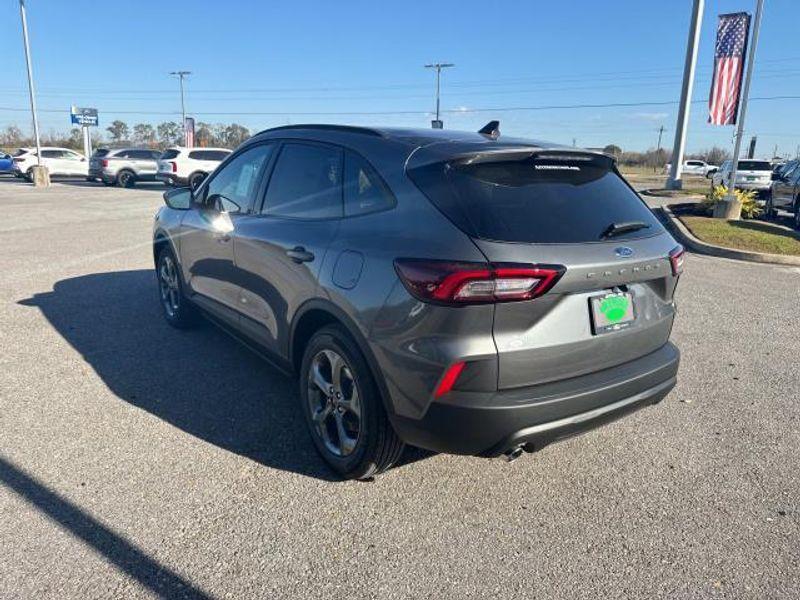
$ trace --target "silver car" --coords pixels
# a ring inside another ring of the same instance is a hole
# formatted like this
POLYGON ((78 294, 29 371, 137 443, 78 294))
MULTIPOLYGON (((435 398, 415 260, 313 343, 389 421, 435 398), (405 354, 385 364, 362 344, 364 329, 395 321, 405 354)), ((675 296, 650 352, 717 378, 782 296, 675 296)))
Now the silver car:
POLYGON ((618 172, 613 157, 532 140, 497 138, 495 134, 315 125, 277 127, 254 136, 237 149, 196 189, 169 190, 154 223, 153 251, 162 311, 171 326, 190 327, 199 313, 207 316, 284 370, 299 376, 301 406, 313 443, 329 465, 344 477, 367 478, 393 465, 406 443, 439 452, 513 458, 662 400, 675 385, 680 353, 669 340, 675 314, 674 291, 683 267, 683 250, 618 172))
POLYGON ((121 187, 133 187, 138 181, 156 181, 157 161, 161 154, 158 150, 142 148, 123 148, 119 149, 97 149, 90 158, 88 181, 100 180, 107 185, 117 185, 121 187))

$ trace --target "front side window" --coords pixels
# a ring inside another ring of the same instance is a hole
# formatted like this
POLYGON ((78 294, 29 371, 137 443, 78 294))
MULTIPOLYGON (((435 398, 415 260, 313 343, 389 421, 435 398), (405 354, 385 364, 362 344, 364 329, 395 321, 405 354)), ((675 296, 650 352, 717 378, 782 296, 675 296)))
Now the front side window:
POLYGON ((205 188, 205 199, 209 200, 213 195, 217 195, 221 208, 227 212, 245 211, 252 206, 260 175, 274 148, 274 144, 263 144, 251 148, 238 155, 214 175, 205 188))
POLYGON ((385 210, 395 205, 394 197, 377 174, 365 160, 356 154, 348 151, 345 155, 344 196, 344 204, 345 216, 355 216, 385 210))
POLYGON ((266 215, 307 219, 337 218, 342 216, 342 153, 340 149, 327 146, 293 143, 284 146, 280 153, 268 187, 263 210, 266 215))

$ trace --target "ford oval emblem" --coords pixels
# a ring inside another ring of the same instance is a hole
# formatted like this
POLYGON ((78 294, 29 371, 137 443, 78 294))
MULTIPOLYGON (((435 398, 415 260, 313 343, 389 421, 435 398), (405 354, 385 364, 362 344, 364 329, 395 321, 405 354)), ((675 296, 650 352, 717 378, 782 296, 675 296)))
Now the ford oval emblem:
POLYGON ((614 252, 616 256, 621 258, 633 256, 634 252, 632 248, 623 246, 615 248, 614 252))

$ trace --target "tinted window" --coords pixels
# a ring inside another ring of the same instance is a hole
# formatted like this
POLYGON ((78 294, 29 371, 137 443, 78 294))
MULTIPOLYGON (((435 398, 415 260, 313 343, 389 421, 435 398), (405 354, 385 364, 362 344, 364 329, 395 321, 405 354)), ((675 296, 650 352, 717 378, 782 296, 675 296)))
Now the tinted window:
POLYGON ((175 149, 168 149, 163 152, 160 157, 161 160, 166 160, 173 159, 179 156, 180 151, 175 149))
POLYGON ((490 240, 537 243, 574 243, 598 241, 612 223, 640 221, 648 225, 645 229, 616 236, 616 240, 651 235, 662 228, 651 212, 603 158, 586 161, 563 158, 558 159, 551 156, 514 161, 454 165, 440 163, 411 170, 408 174, 446 216, 471 236, 490 240))
POLYGON ((225 159, 230 152, 218 150, 197 150, 189 153, 189 158, 196 160, 213 161, 221 161, 225 159))
POLYGON ((333 147, 299 144, 286 144, 281 151, 269 183, 264 206, 264 212, 271 215, 289 217, 314 219, 338 217, 342 215, 342 151, 333 147))
POLYGON ((223 209, 230 212, 236 212, 237 209, 246 210, 252 206, 260 173, 267 162, 274 148, 273 144, 254 146, 234 158, 213 176, 206 186, 205 197, 209 199, 211 195, 217 194, 221 196, 223 209))
POLYGON ((45 158, 62 158, 63 154, 62 151, 58 150, 42 150, 42 157, 45 158))
POLYGON ((395 206, 395 199, 384 183, 377 174, 364 159, 352 152, 345 152, 344 198, 345 216, 353 216, 384 210, 395 206))
POLYGON ((772 171, 771 163, 764 161, 740 160, 738 164, 738 170, 765 171, 772 171))
POLYGON ((118 151, 113 153, 111 156, 115 158, 131 158, 131 152, 126 150, 121 150, 123 151, 118 151))
POLYGON ((100 158, 104 157, 108 155, 110 151, 109 149, 98 149, 96 150, 95 150, 92 156, 95 157, 100 158))

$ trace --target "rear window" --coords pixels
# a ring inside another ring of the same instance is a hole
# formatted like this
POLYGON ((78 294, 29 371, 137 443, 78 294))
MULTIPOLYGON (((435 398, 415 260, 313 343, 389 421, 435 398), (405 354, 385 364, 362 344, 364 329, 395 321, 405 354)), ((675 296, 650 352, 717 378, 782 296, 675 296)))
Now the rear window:
POLYGON ((168 149, 163 152, 160 157, 161 160, 166 160, 173 159, 178 157, 181 151, 174 149, 168 149))
POLYGON ((612 223, 643 222, 646 228, 617 235, 612 239, 619 240, 648 236, 661 231, 660 225, 652 213, 603 158, 567 158, 543 155, 522 160, 468 164, 439 163, 410 170, 409 176, 442 212, 464 231, 473 237, 489 240, 530 243, 576 243, 600 241, 612 223))
POLYGON ((28 153, 28 150, 24 149, 17 149, 13 155, 15 157, 23 156, 24 155, 28 153))
POLYGON ((104 157, 108 155, 110 151, 109 149, 98 149, 96 150, 95 150, 92 156, 95 157, 100 158, 104 157))
POLYGON ((738 170, 759 171, 772 171, 772 166, 770 162, 766 161, 740 160, 738 164, 738 170))
POLYGON ((195 160, 218 161, 224 160, 230 152, 218 150, 197 150, 189 153, 189 158, 195 160))

